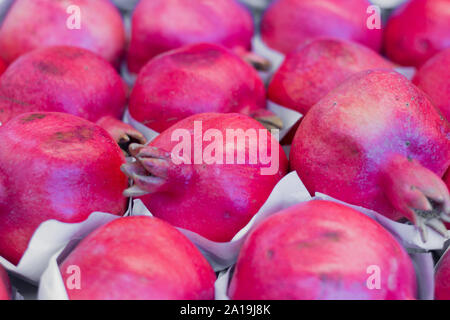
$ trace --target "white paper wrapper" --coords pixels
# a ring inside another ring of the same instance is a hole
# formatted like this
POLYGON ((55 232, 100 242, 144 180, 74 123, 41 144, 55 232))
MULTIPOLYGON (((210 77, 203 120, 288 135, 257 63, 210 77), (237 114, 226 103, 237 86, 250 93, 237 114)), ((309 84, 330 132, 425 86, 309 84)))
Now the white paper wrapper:
MULTIPOLYGON (((194 243, 202 252, 211 264, 215 271, 220 271, 234 264, 237 258, 240 249, 250 229, 266 218, 275 213, 298 203, 310 199, 309 193, 300 181, 296 172, 292 172, 282 179, 276 186, 267 200, 258 212, 247 225, 236 234, 231 241, 222 243, 209 240, 198 234, 181 228, 177 228, 194 243)), ((131 215, 140 215, 153 216, 150 212, 140 200, 135 200, 131 215)))
MULTIPOLYGON (((36 284, 47 267, 49 259, 60 249, 65 247, 69 242, 83 238, 92 231, 101 226, 120 217, 109 214, 100 212, 94 212, 84 222, 71 224, 61 222, 54 220, 49 220, 41 224, 33 235, 28 247, 17 266, 13 265, 4 258, 0 257, 0 263, 9 271, 13 273, 17 276, 31 283, 36 284)), ((129 214, 128 210, 125 215, 129 214)))
POLYGON ((283 122, 283 128, 279 134, 279 140, 282 140, 295 124, 301 119, 303 115, 298 112, 280 105, 268 100, 267 103, 267 109, 271 111, 280 118, 283 122))
POLYGON ((63 279, 58 266, 58 258, 63 250, 62 249, 54 254, 49 261, 48 266, 41 278, 38 293, 38 300, 68 300, 68 296, 63 281, 63 279))
POLYGON ((159 135, 159 133, 149 128, 140 122, 134 119, 131 115, 127 109, 125 112, 123 119, 123 122, 128 124, 135 128, 137 130, 142 133, 147 140, 147 143, 151 141, 159 135))
POLYGON ((401 74, 405 76, 407 79, 412 80, 414 77, 417 71, 418 70, 414 67, 398 67, 394 70, 401 74))
MULTIPOLYGON (((417 298, 420 300, 434 300, 434 276, 433 259, 431 253, 410 253, 410 254, 416 273, 418 288, 418 294, 417 298)), ((215 296, 216 300, 230 300, 228 293, 228 289, 231 279, 233 267, 220 273, 215 283, 215 296)))
POLYGON ((271 62, 271 67, 269 71, 265 72, 260 72, 260 75, 263 81, 267 84, 269 83, 272 76, 281 65, 285 59, 285 55, 267 46, 263 41, 260 35, 256 35, 252 40, 252 44, 253 50, 256 54, 267 59, 271 62))

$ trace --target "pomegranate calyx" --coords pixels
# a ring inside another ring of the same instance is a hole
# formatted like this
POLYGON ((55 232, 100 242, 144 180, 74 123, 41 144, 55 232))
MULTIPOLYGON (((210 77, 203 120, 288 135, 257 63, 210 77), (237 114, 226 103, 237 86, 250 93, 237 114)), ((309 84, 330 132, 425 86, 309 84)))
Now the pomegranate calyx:
POLYGON ((98 120, 97 124, 108 132, 114 139, 118 144, 123 151, 126 156, 128 155, 128 149, 131 144, 135 143, 146 144, 146 138, 137 130, 131 126, 111 116, 106 116, 98 120))
POLYGON ((234 49, 234 52, 238 55, 245 61, 251 65, 255 69, 258 71, 268 71, 270 70, 272 66, 271 62, 267 59, 245 49, 241 47, 239 47, 234 49))
POLYGON ((280 118, 270 111, 266 109, 260 109, 250 114, 251 117, 262 124, 267 130, 278 129, 276 130, 281 130, 283 127, 283 122, 281 118, 280 118))
POLYGON ((440 177, 430 170, 424 167, 416 160, 400 155, 396 154, 388 160, 382 173, 382 186, 393 207, 416 225, 423 241, 426 242, 428 238, 427 226, 449 239, 450 235, 442 221, 450 221, 450 197, 449 192, 445 184, 440 177))
POLYGON ((192 166, 174 162, 172 154, 159 148, 150 146, 146 146, 139 144, 131 144, 129 148, 130 155, 135 158, 135 161, 122 165, 121 170, 134 182, 133 186, 124 191, 124 195, 129 197, 136 196, 142 196, 150 193, 154 193, 160 191, 167 191, 172 183, 183 185, 189 180, 192 175, 192 166))

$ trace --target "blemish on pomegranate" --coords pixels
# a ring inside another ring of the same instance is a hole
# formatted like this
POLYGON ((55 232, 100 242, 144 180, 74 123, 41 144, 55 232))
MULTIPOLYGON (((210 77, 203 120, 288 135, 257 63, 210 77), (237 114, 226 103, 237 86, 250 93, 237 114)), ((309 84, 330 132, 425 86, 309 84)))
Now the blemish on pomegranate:
POLYGON ((272 259, 274 255, 274 251, 272 250, 268 250, 267 253, 267 257, 270 259, 272 259))
POLYGON ((45 118, 47 116, 44 114, 31 114, 33 115, 29 115, 21 119, 21 123, 27 123, 36 120, 45 118))
POLYGON ((35 67, 44 73, 51 74, 51 75, 60 76, 64 74, 64 72, 59 68, 55 65, 50 62, 42 61, 38 61, 40 62, 35 62, 34 65, 35 67))

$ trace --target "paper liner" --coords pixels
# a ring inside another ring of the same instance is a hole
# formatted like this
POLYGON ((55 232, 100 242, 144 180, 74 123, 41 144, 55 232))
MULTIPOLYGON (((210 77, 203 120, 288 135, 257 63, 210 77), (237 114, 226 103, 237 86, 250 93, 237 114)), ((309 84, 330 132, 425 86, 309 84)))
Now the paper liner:
MULTIPOLYGON (((59 250, 65 247, 69 242, 83 238, 92 231, 105 224, 120 217, 111 214, 99 212, 93 212, 85 221, 78 223, 65 223, 54 220, 49 220, 42 223, 34 233, 28 245, 28 247, 17 266, 14 265, 2 257, 0 257, 0 263, 9 271, 18 277, 33 284, 37 284, 42 274, 47 268, 49 259, 59 250)), ((128 210, 124 215, 128 215, 130 211, 128 210)))
MULTIPOLYGON (((414 266, 416 273, 418 289, 418 294, 417 298, 420 300, 434 300, 434 276, 433 259, 431 253, 409 253, 414 266)), ((233 267, 220 273, 215 283, 215 296, 216 300, 230 300, 228 293, 228 288, 231 280, 233 267)))
POLYGON ((265 84, 269 84, 271 78, 276 71, 281 65, 285 59, 285 55, 267 46, 263 41, 260 35, 255 35, 252 40, 252 44, 253 52, 262 57, 267 58, 271 63, 271 67, 269 71, 263 72, 259 72, 260 76, 265 84))
POLYGON ((159 135, 159 133, 149 128, 142 123, 134 119, 131 115, 128 109, 125 112, 123 119, 123 122, 129 124, 141 133, 142 133, 147 140, 147 143, 151 141, 159 135))
POLYGON ((275 102, 268 100, 267 103, 267 109, 271 111, 276 115, 282 119, 283 123, 283 128, 279 134, 279 139, 280 141, 288 134, 291 129, 303 116, 301 113, 275 103, 275 102))

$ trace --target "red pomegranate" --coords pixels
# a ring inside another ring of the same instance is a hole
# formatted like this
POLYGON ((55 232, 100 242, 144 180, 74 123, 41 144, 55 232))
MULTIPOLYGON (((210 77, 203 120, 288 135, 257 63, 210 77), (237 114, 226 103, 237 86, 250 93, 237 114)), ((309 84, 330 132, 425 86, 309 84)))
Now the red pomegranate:
POLYGON ((11 300, 11 288, 9 279, 7 274, 3 267, 0 264, 0 300, 11 300))
POLYGON ((120 76, 108 62, 87 50, 80 48, 64 46, 56 46, 39 49, 24 55, 12 63, 0 79, 0 122, 4 123, 21 113, 43 111, 69 113, 92 121, 97 122, 120 141, 133 141, 145 142, 144 137, 134 129, 118 120, 122 117, 126 102, 127 88, 120 76), (121 131, 123 133, 118 136, 117 131, 121 131))
POLYGON ((42 222, 53 219, 68 223, 75 223, 83 221, 94 211, 100 211, 122 216, 126 208, 126 199, 121 195, 128 185, 127 177, 121 173, 120 166, 126 161, 120 149, 106 131, 89 121, 65 113, 28 113, 18 116, 0 127, 0 211, 0 255, 12 263, 17 265, 26 249, 33 234, 42 222))
POLYGON ((232 114, 205 113, 192 116, 181 121, 162 133, 146 147, 138 145, 130 145, 130 152, 138 161, 134 163, 122 166, 123 170, 136 184, 124 194, 131 196, 142 196, 142 200, 153 215, 167 221, 173 225, 195 232, 213 241, 222 242, 228 241, 250 221, 267 199, 274 187, 286 173, 288 165, 286 157, 279 144, 263 126, 256 121, 244 115, 232 114))
POLYGON ((368 69, 393 69, 394 65, 389 62, 372 50, 359 44, 343 40, 329 38, 315 39, 308 44, 295 50, 286 56, 283 64, 273 77, 268 89, 268 97, 271 101, 304 114, 330 91, 354 74, 368 69))
POLYGON ((370 2, 367 0, 323 0, 319 1, 301 0, 275 0, 264 14, 261 25, 261 33, 263 41, 270 47, 285 54, 289 53, 298 47, 316 38, 323 37, 330 37, 355 41, 367 46, 377 51, 380 50, 382 39, 382 33, 381 29, 369 29, 367 25, 367 20, 371 17, 367 12, 370 2))
POLYGON ((450 0, 412 0, 408 1, 396 10, 389 20, 385 30, 384 45, 387 56, 392 60, 402 65, 419 67, 438 52, 446 48, 450 48, 450 0))
POLYGON ((439 263, 436 267, 435 280, 435 300, 450 300, 450 251, 448 250, 441 259, 439 263))
POLYGON ((32 50, 46 46, 65 45, 80 47, 93 51, 104 58, 118 68, 124 52, 125 44, 125 32, 122 19, 118 10, 107 0, 77 0, 65 1, 43 0, 16 0, 5 19, 0 29, 0 57, 9 64, 20 56, 32 50))
POLYGON ((96 230, 81 242, 64 261, 60 267, 68 295, 71 300, 214 300, 214 284, 216 277, 212 268, 196 247, 183 235, 177 230, 160 219, 141 216, 118 219, 96 230), (70 279, 76 276, 73 272, 78 272, 80 279, 79 287, 70 279), (77 266, 77 271, 72 267, 77 266))
MULTIPOLYGON (((136 73, 152 58, 158 54, 190 44, 205 42, 220 44, 234 50, 248 60, 254 60, 255 56, 247 52, 251 47, 251 40, 254 30, 252 15, 237 0, 141 0, 134 10, 132 21, 132 36, 128 56, 128 67, 131 72, 136 73)), ((267 63, 256 60, 255 62, 267 63)))
POLYGON ((160 55, 149 62, 140 72, 130 98, 129 109, 133 117, 155 131, 162 132, 180 120, 195 114, 208 112, 229 113, 240 113, 252 116, 264 123, 269 123, 275 126, 281 126, 280 120, 266 110, 266 94, 264 85, 257 72, 236 55, 222 46, 204 43, 191 45, 160 55))
POLYGON ((240 253, 229 290, 230 299, 243 300, 391 300, 416 299, 416 279, 413 264, 405 251, 393 237, 380 225, 371 219, 351 208, 334 202, 314 200, 296 205, 270 217, 255 228, 247 238, 240 253))
POLYGON ((1 59, 0 60, 0 76, 5 72, 7 68, 7 64, 1 59))
POLYGON ((417 73, 413 81, 416 85, 429 95, 433 103, 442 113, 447 119, 450 119, 450 76, 449 78, 450 70, 450 48, 445 50, 444 50, 433 57, 422 66, 417 73))
POLYGON ((403 76, 393 71, 376 70, 362 72, 354 76, 326 96, 310 110, 301 123, 294 139, 290 156, 292 169, 296 170, 305 185, 311 193, 320 192, 350 203, 372 209, 394 220, 398 220, 404 217, 415 223, 421 231, 422 237, 426 241, 426 225, 447 236, 447 232, 441 220, 450 220, 450 199, 449 192, 441 179, 450 164, 449 124, 437 111, 422 92, 403 76))

